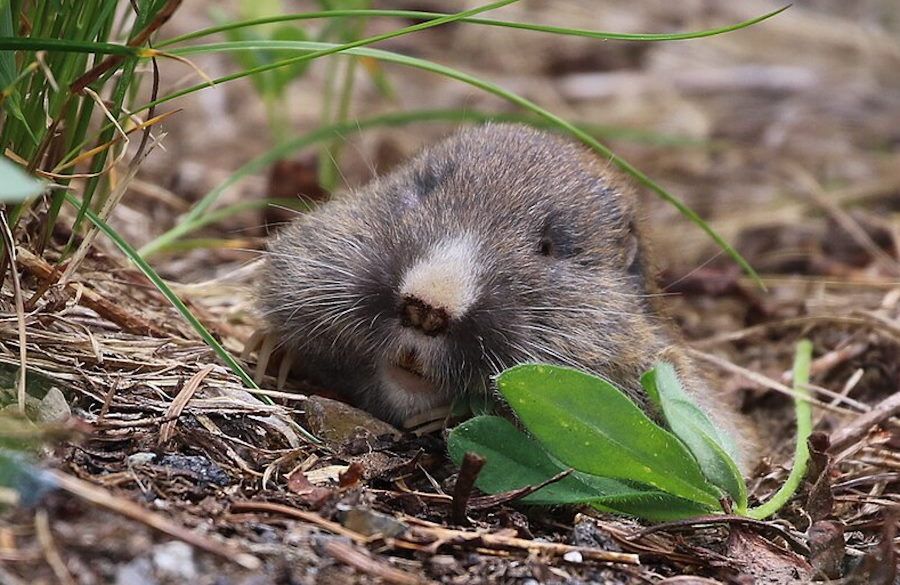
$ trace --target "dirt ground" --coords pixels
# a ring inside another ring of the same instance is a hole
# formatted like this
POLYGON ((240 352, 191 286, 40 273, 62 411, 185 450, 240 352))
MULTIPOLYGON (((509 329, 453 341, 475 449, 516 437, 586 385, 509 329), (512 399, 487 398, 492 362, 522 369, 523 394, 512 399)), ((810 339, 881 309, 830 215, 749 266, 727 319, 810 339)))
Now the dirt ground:
MULTIPOLYGON (((890 0, 800 2, 770 21, 735 33, 692 41, 638 44, 455 25, 389 40, 379 47, 441 62, 495 82, 572 121, 599 126, 605 143, 697 210, 755 266, 768 289, 757 288, 702 232, 649 192, 640 194, 669 312, 695 362, 759 429, 758 462, 747 481, 754 500, 763 500, 784 481, 794 446, 793 408, 786 385, 797 340, 812 339, 815 431, 812 468, 801 492, 769 523, 748 523, 729 518, 665 526, 651 532, 637 522, 588 510, 523 508, 509 502, 470 511, 465 525, 450 519, 456 475, 439 435, 394 437, 374 421, 321 397, 307 398, 302 380, 268 406, 244 391, 161 295, 102 237, 68 286, 55 288, 28 314, 28 368, 74 416, 57 429, 61 438, 38 454, 59 489, 0 515, 0 583, 170 584, 363 583, 790 583, 816 580, 887 585, 898 582, 900 451, 900 5, 890 0), (295 422, 326 438, 324 447, 305 442, 295 422)), ((175 224, 190 204, 273 144, 265 109, 250 83, 238 81, 166 105, 183 109, 155 133, 160 140, 113 216, 113 225, 137 247, 175 224)), ((230 350, 238 354, 259 321, 252 298, 253 270, 266 236, 286 216, 270 210, 240 214, 190 237, 228 239, 228 245, 160 253, 150 261, 230 350)), ((624 32, 697 30, 744 20, 780 6, 769 1, 533 1, 497 10, 497 18, 624 32)), ((396 111, 464 107, 479 111, 514 112, 512 105, 433 74, 384 65, 391 92, 381 91, 367 68, 359 67, 350 112, 360 118, 396 111)), ((338 160, 342 188, 357 188, 454 128, 453 124, 425 123, 348 135, 338 160)), ((229 188, 219 206, 270 196, 316 196, 315 149, 308 149, 229 188)), ((285 115, 291 137, 320 126, 326 68, 318 63, 290 86, 285 115)), ((0 363, 11 373, 20 361, 12 288, 4 282, 0 319, 0 363)), ((228 10, 230 3, 186 2, 162 32, 164 38, 209 25, 211 5, 228 10)), ((162 62, 164 92, 197 82, 196 72, 180 63, 162 62)), ((25 299, 41 286, 41 259, 21 258, 25 299)), ((238 69, 232 59, 220 55, 191 59, 211 77, 238 69)), ((376 2, 377 7, 456 10, 475 2, 376 2)), ((372 34, 410 23, 397 19, 368 22, 372 34)), ((311 10, 314 3, 284 1, 290 11, 311 10)), ((275 390, 275 378, 267 374, 262 388, 275 390)))

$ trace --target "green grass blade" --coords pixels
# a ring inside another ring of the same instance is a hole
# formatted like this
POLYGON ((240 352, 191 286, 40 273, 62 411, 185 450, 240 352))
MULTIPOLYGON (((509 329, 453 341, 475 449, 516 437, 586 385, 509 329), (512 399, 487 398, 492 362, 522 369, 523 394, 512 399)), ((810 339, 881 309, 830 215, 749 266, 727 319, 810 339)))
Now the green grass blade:
MULTIPOLYGON (((243 165, 218 185, 201 197, 188 213, 172 228, 146 244, 137 251, 145 258, 162 251, 170 249, 175 241, 199 229, 245 209, 265 206, 267 199, 260 202, 243 202, 231 207, 232 211, 221 214, 208 211, 228 189, 244 178, 260 171, 275 162, 305 147, 376 127, 393 127, 422 122, 483 122, 488 121, 525 123, 550 129, 560 130, 545 120, 527 114, 515 113, 488 113, 471 110, 448 109, 444 110, 423 110, 394 113, 333 124, 277 145, 243 165)), ((651 141, 655 144, 669 144, 680 146, 700 144, 681 137, 635 132, 631 129, 607 127, 585 124, 575 124, 588 133, 636 141, 651 141)), ((296 204, 296 200, 270 202, 286 204, 291 201, 296 204)))
MULTIPOLYGON (((584 37, 601 40, 638 41, 648 42, 688 40, 718 35, 739 30, 756 24, 773 17, 789 8, 789 5, 757 17, 727 26, 698 31, 678 33, 621 33, 534 24, 491 19, 467 17, 458 20, 462 22, 479 25, 509 28, 560 35, 584 37)), ((352 9, 301 13, 246 20, 215 26, 167 39, 157 45, 161 48, 190 40, 232 30, 275 23, 327 18, 374 17, 387 17, 417 19, 430 19, 446 16, 446 13, 405 10, 352 9)))
POLYGON ((797 422, 796 443, 793 465, 785 482, 781 487, 768 501, 757 507, 751 508, 746 515, 759 521, 772 515, 782 508, 794 494, 800 485, 806 472, 809 459, 808 439, 812 431, 812 411, 809 401, 810 396, 807 387, 809 381, 812 356, 812 343, 805 339, 798 343, 796 350, 793 367, 793 385, 795 410, 797 422))
MULTIPOLYGON (((321 46, 308 54, 248 69, 244 71, 215 79, 212 83, 220 83, 253 75, 292 65, 334 54, 349 52, 353 49, 456 21, 469 16, 496 9, 518 1, 519 0, 499 0, 499 1, 469 10, 437 18, 421 23, 382 34, 343 44, 317 43, 321 46)), ((145 105, 136 111, 141 111, 150 107, 194 92, 209 87, 209 83, 202 83, 184 89, 145 105)), ((299 41, 292 42, 284 41, 269 41, 269 49, 277 49, 280 45, 286 48, 298 45, 299 41)), ((253 41, 229 43, 236 45, 247 43, 256 43, 253 41)), ((264 46, 257 43, 259 49, 264 46)))
POLYGON ((353 120, 335 124, 321 128, 274 147, 243 165, 222 182, 203 196, 176 226, 145 245, 138 251, 144 256, 152 255, 179 238, 209 223, 207 212, 227 189, 245 177, 260 171, 276 161, 299 149, 354 132, 358 132, 374 127, 398 126, 423 121, 479 121, 498 118, 521 119, 521 116, 494 116, 470 111, 450 110, 424 110, 412 112, 403 112, 378 116, 361 120, 353 120))
MULTIPOLYGON (((219 357, 226 366, 250 389, 259 389, 255 382, 232 355, 224 348, 187 307, 184 303, 136 250, 117 232, 91 210, 87 209, 85 216, 102 232, 124 253, 179 312, 205 342, 219 357)), ((317 444, 321 441, 297 423, 293 428, 297 429, 309 440, 317 444)), ((84 204, 71 194, 66 193, 66 201, 77 209, 81 209, 84 204)), ((271 399, 263 395, 258 398, 266 404, 274 404, 271 399)))
POLYGON ((75 53, 106 54, 133 57, 141 56, 147 51, 143 48, 113 43, 79 41, 64 39, 26 37, 0 37, 0 50, 27 51, 47 51, 52 52, 75 53))
MULTIPOLYGON (((0 93, 0 102, 8 113, 20 122, 19 126, 25 130, 32 144, 38 144, 38 139, 32 130, 28 126, 26 118, 21 108, 21 101, 17 85, 34 71, 37 65, 25 65, 22 70, 17 72, 15 54, 11 51, 5 50, 0 52, 0 93)), ((11 6, 7 3, 0 8, 0 36, 13 38, 14 32, 11 6)), ((10 145, 5 139, 0 138, 0 146, 5 147, 10 145)), ((4 138, 9 134, 5 127, 3 133, 4 138)), ((4 125, 8 124, 4 120, 4 125)))
POLYGON ((172 250, 177 240, 190 233, 245 211, 262 209, 269 206, 281 206, 295 208, 300 204, 304 207, 297 212, 307 210, 308 206, 301 199, 271 198, 265 198, 257 200, 240 202, 199 216, 189 221, 183 221, 167 232, 136 251, 146 258, 153 254, 172 250))
MULTIPOLYGON (((273 48, 292 48, 299 51, 311 51, 308 55, 321 55, 328 51, 342 51, 352 55, 370 57, 439 74, 462 82, 486 91, 537 115, 553 125, 568 132, 590 147, 604 158, 612 162, 662 199, 675 207, 683 215, 700 228, 748 274, 761 288, 765 287, 754 269, 738 252, 692 209, 653 180, 585 131, 529 100, 488 81, 449 67, 425 60, 376 49, 357 47, 344 49, 345 45, 314 42, 245 41, 230 43, 215 43, 182 48, 171 52, 182 56, 202 53, 273 48)), ((199 85, 162 98, 154 103, 161 103, 207 86, 199 85)), ((216 83, 226 81, 253 74, 253 69, 216 79, 216 83)), ((280 64, 290 64, 294 60, 285 60, 280 64)))

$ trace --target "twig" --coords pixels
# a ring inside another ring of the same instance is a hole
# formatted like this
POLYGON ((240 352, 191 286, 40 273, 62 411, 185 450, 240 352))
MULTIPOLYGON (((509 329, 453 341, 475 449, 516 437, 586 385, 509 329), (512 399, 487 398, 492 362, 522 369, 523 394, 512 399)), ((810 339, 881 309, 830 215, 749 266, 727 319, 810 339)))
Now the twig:
POLYGON ((454 490, 451 506, 451 518, 454 523, 462 525, 468 524, 466 516, 466 507, 476 480, 481 470, 486 462, 485 458, 473 452, 467 452, 463 457, 454 490))
MULTIPOLYGON (((151 22, 128 41, 127 46, 138 47, 148 40, 150 36, 166 22, 172 15, 182 2, 182 0, 171 0, 159 11, 151 22)), ((69 90, 76 94, 80 93, 89 85, 109 70, 119 65, 126 58, 120 55, 111 55, 73 82, 69 90)))
POLYGON ((217 542, 197 532, 175 523, 159 514, 152 512, 129 500, 119 497, 100 487, 59 471, 50 470, 58 486, 70 493, 96 505, 141 523, 199 549, 235 563, 249 570, 261 569, 261 562, 255 556, 242 552, 232 545, 217 542))
POLYGON ((285 392, 273 390, 257 389, 244 388, 243 390, 249 394, 260 396, 266 396, 287 401, 304 402, 309 399, 307 395, 296 392, 285 392))
POLYGON ((882 401, 866 413, 859 416, 849 424, 833 434, 831 438, 831 446, 828 451, 833 454, 842 451, 865 436, 872 427, 877 425, 891 417, 900 414, 900 389, 895 393, 882 401))
POLYGON ((18 270, 19 263, 13 236, 8 223, 5 208, 0 213, 0 228, 9 263, 14 292, 14 299, 18 328, 19 354, 19 365, 17 387, 17 398, 18 408, 21 413, 25 412, 26 385, 27 379, 27 340, 24 305, 18 270))
POLYGON ((797 165, 791 164, 789 169, 797 180, 802 184, 809 197, 830 216, 839 225, 849 234, 851 238, 869 254, 875 262, 881 266, 887 273, 893 276, 900 275, 900 264, 876 244, 868 233, 848 214, 836 203, 827 197, 821 186, 812 175, 797 165))
MULTIPOLYGON (((812 315, 800 317, 790 318, 752 326, 736 331, 710 337, 692 342, 691 346, 698 349, 706 348, 728 342, 741 340, 746 338, 765 333, 777 328, 797 327, 821 324, 831 324, 866 327, 886 333, 895 340, 900 341, 900 332, 894 330, 885 324, 874 319, 870 315, 866 317, 852 316, 812 315)), ((889 283, 890 288, 896 288, 896 283, 889 283)))
POLYGON ((468 509, 473 510, 480 510, 494 507, 523 498, 551 484, 558 482, 571 474, 575 469, 569 468, 538 484, 530 485, 516 490, 485 496, 470 499, 468 509))
POLYGON ((118 377, 114 383, 110 385, 109 389, 104 397, 100 412, 95 423, 98 426, 102 425, 109 411, 113 399, 118 389, 120 380, 118 377))
POLYGON ((46 559, 58 581, 63 585, 74 585, 77 584, 66 566, 55 545, 50 528, 49 518, 46 510, 42 508, 36 511, 35 518, 35 531, 42 550, 46 559))
MULTIPOLYGON (((150 102, 155 102, 158 98, 160 79, 160 73, 157 60, 155 56, 151 57, 152 71, 152 79, 150 97, 150 102)), ((146 147, 151 136, 151 131, 148 127, 142 134, 141 140, 130 164, 132 166, 138 166, 143 159, 143 154, 146 147)), ((153 104, 149 109, 146 117, 151 118, 155 116, 156 108, 156 104, 153 104)))
POLYGON ((214 369, 214 365, 207 365, 201 370, 194 374, 172 402, 164 415, 166 418, 170 419, 161 426, 158 442, 158 446, 162 447, 169 441, 174 433, 178 418, 202 382, 214 369))
POLYGON ((900 324, 874 312, 863 310, 856 310, 852 313, 870 322, 873 326, 889 332, 896 339, 900 340, 900 324))
MULTIPOLYGON (((575 520, 576 525, 586 519, 608 535, 626 551, 639 554, 643 558, 651 557, 656 558, 662 558, 685 565, 702 565, 709 560, 696 552, 699 549, 689 546, 684 546, 685 542, 680 542, 677 551, 672 537, 668 535, 655 535, 645 538, 640 541, 634 540, 633 533, 622 525, 617 523, 610 523, 594 516, 592 509, 582 513, 577 513, 575 520)), ((727 558, 724 564, 728 565, 727 558)))
POLYGON ((646 528, 635 535, 633 539, 640 539, 657 532, 666 531, 678 531, 692 529, 699 526, 722 524, 734 524, 757 528, 765 532, 773 533, 785 539, 797 553, 808 555, 809 551, 807 545, 776 524, 753 519, 745 516, 717 514, 696 517, 688 519, 658 524, 646 528))
MULTIPOLYGON (((538 554, 544 554, 560 557, 570 552, 579 552, 583 559, 603 562, 620 563, 631 565, 640 565, 639 555, 614 552, 596 548, 569 545, 561 543, 539 541, 504 535, 451 529, 424 520, 403 516, 402 520, 411 525, 411 536, 431 538, 431 548, 435 549, 446 543, 461 544, 470 544, 492 548, 520 550, 538 554)), ((403 548, 422 549, 418 544, 408 540, 394 539, 393 544, 403 548)))
MULTIPOLYGON (((717 366, 724 370, 740 375, 750 381, 793 398, 796 392, 789 387, 779 382, 761 374, 740 366, 717 356, 691 348, 686 351, 694 358, 717 366)), ((837 413, 845 415, 855 414, 854 412, 808 397, 803 397, 804 400, 821 408, 837 413)))
POLYGON ((279 514, 313 524, 322 529, 337 535, 344 536, 358 543, 365 544, 370 540, 364 535, 348 529, 339 524, 326 519, 316 514, 285 505, 267 502, 243 501, 238 501, 231 504, 231 512, 265 512, 279 514))
MULTIPOLYGON (((639 556, 632 554, 613 552, 595 548, 531 540, 506 535, 450 529, 434 523, 403 515, 400 520, 410 525, 410 529, 404 536, 387 539, 385 544, 390 547, 409 550, 423 550, 423 541, 431 544, 427 548, 435 550, 445 544, 463 545, 467 544, 494 549, 519 550, 531 553, 540 553, 560 557, 570 552, 579 552, 584 559, 605 562, 639 565, 639 556)), ((313 524, 326 531, 349 538, 359 544, 367 544, 371 539, 364 535, 348 529, 317 514, 280 504, 265 502, 241 501, 231 504, 231 512, 268 512, 280 514, 313 524)))
POLYGON ((429 584, 434 582, 383 563, 364 552, 347 543, 332 539, 325 542, 321 545, 322 550, 333 558, 362 572, 373 576, 395 585, 418 585, 429 584))

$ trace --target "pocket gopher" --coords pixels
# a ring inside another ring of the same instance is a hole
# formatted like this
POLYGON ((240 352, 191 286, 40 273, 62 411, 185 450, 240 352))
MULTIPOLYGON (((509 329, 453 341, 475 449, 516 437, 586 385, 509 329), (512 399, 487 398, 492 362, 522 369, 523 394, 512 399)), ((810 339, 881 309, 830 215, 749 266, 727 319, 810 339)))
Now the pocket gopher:
POLYGON ((674 342, 674 335, 657 310, 647 254, 635 208, 635 196, 624 181, 609 171, 608 164, 582 146, 556 135, 519 125, 489 124, 462 131, 429 148, 393 172, 298 217, 271 241, 258 294, 268 327, 280 344, 297 356, 306 378, 343 392, 372 413, 393 422, 448 403, 463 392, 490 392, 493 375, 523 361, 566 365, 598 374, 622 387, 641 408, 651 409, 638 378, 662 357, 676 363, 687 389, 722 429, 733 430, 735 416, 702 382, 674 342))

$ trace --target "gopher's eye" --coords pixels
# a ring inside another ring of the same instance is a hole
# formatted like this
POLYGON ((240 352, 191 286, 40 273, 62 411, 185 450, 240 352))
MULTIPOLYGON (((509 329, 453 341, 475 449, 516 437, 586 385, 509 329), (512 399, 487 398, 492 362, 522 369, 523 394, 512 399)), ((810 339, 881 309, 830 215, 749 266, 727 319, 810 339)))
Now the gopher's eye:
POLYGON ((581 247, 577 246, 575 241, 575 237, 570 227, 566 224, 561 222, 557 217, 550 216, 544 225, 540 234, 536 251, 541 256, 558 259, 567 259, 577 255, 583 251, 581 247))

